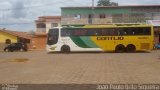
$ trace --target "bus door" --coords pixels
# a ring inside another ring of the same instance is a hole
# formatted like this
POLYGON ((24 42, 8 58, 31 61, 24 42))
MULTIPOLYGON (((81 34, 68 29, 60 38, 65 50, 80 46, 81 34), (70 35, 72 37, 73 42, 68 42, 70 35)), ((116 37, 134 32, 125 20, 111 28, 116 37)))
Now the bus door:
POLYGON ((48 45, 52 45, 57 43, 58 41, 59 34, 59 30, 57 29, 50 29, 48 33, 47 42, 48 45))

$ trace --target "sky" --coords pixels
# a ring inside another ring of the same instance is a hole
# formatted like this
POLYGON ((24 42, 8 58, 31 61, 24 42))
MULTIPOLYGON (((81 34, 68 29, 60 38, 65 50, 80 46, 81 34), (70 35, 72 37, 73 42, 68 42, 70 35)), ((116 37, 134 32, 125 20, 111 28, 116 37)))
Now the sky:
MULTIPOLYGON (((34 21, 40 16, 54 16, 61 15, 61 7, 76 6, 91 6, 92 4, 92 0, 0 0, 0 28, 4 28, 12 30, 20 31, 24 31, 26 32, 31 31, 35 31, 35 25, 34 21)), ((120 5, 151 5, 153 4, 160 5, 160 1, 158 0, 111 0, 112 2, 116 2, 120 5)), ((98 0, 94 0, 95 4, 95 6, 98 0)))

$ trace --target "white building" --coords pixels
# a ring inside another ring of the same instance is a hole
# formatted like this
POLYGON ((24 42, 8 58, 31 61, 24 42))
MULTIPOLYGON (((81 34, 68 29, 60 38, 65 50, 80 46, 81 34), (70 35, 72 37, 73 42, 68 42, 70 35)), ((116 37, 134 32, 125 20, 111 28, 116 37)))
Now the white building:
POLYGON ((39 19, 37 20, 35 20, 36 26, 36 33, 41 33, 39 34, 44 33, 48 33, 48 31, 50 28, 57 27, 61 25, 60 22, 61 24, 61 16, 42 16, 37 18, 39 19))

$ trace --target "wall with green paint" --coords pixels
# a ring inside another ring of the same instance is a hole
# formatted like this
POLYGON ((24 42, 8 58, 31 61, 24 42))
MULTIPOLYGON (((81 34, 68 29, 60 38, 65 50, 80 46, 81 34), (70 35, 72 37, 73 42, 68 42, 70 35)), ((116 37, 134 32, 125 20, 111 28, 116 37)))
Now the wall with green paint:
POLYGON ((95 8, 89 7, 65 7, 61 8, 61 14, 62 16, 61 21, 62 25, 72 25, 91 24, 100 24, 117 23, 146 23, 146 20, 159 20, 160 18, 160 5, 156 6, 152 6, 152 5, 150 6, 127 6, 109 7, 93 7, 95 8), (101 16, 103 14, 107 17, 103 18, 100 18, 100 14, 101 16), (89 18, 90 13, 91 14, 93 15, 92 18, 89 18), (76 15, 77 15, 81 16, 77 18, 76 15))
POLYGON ((127 13, 131 13, 131 8, 93 8, 95 9, 89 8, 62 8, 61 11, 62 11, 62 15, 66 15, 79 14, 112 14, 127 13))

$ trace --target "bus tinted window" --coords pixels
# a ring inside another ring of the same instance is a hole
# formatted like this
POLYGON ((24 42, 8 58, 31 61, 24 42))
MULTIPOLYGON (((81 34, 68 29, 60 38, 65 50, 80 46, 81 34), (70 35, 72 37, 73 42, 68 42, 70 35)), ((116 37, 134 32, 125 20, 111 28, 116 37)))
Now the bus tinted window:
POLYGON ((61 32, 61 36, 70 36, 74 34, 72 33, 74 33, 72 29, 66 28, 62 28, 61 32))
POLYGON ((122 36, 129 35, 151 35, 151 28, 147 27, 125 27, 121 28, 122 27, 118 28, 63 28, 61 32, 61 35, 64 36, 113 36, 124 35, 122 36))
POLYGON ((148 27, 141 27, 137 28, 132 28, 131 31, 133 34, 134 35, 151 35, 151 29, 148 27))
POLYGON ((87 36, 98 36, 102 35, 102 33, 101 29, 97 28, 98 29, 94 29, 90 28, 91 29, 88 29, 86 37, 87 36))
POLYGON ((151 35, 151 28, 147 27, 149 28, 144 28, 145 32, 145 35, 151 35))
POLYGON ((56 44, 58 41, 59 33, 58 29, 50 29, 48 35, 47 40, 47 44, 50 45, 56 44))
POLYGON ((87 34, 87 30, 85 29, 76 29, 72 31, 74 32, 73 35, 76 36, 86 36, 87 34))
POLYGON ((133 27, 131 28, 117 28, 118 34, 119 35, 151 35, 151 29, 146 27, 133 27))

